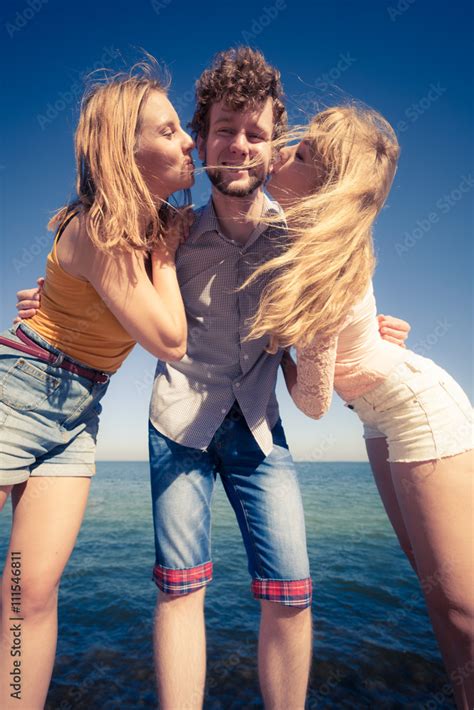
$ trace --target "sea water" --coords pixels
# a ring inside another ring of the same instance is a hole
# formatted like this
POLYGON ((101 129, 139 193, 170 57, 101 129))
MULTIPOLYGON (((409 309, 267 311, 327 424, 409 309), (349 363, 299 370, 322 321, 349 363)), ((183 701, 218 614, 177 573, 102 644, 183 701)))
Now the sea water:
MULTIPOLYGON (((383 509, 367 463, 297 463, 305 508, 309 551, 314 588, 314 648, 308 708, 402 708, 440 710, 455 708, 417 579, 403 555, 383 509)), ((151 579, 154 551, 147 462, 100 462, 97 466, 84 523, 61 583, 59 610, 59 640, 55 667, 46 710, 105 710, 157 707, 153 673, 152 622, 157 589, 151 579)), ((262 708, 256 664, 259 605, 251 596, 245 553, 235 517, 219 481, 213 505, 213 546, 214 578, 206 593, 206 613, 208 660, 205 709, 238 708, 262 708)), ((7 507, 0 517, 0 551, 3 559, 7 548, 10 519, 7 507)))

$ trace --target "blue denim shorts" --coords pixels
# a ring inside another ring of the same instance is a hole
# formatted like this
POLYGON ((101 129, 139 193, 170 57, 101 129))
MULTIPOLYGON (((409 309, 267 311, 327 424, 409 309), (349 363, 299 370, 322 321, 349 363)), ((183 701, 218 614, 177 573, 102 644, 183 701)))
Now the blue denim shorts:
MULTIPOLYGON (((95 472, 95 452, 101 406, 100 401, 107 389, 108 382, 101 384, 47 363, 35 357, 4 345, 0 345, 0 485, 11 485, 20 483, 32 476, 92 476, 95 472)), ((40 346, 59 356, 62 352, 51 345, 23 323, 19 327, 40 346)), ((11 340, 19 341, 15 327, 1 335, 11 340)))
POLYGON ((248 427, 238 405, 234 405, 217 431, 206 451, 187 447, 173 441, 157 431, 150 421, 149 434, 151 480, 156 556, 153 577, 159 589, 169 594, 186 594, 206 585, 212 578, 211 543, 211 502, 216 478, 219 473, 225 490, 236 516, 246 549, 253 597, 303 608, 311 604, 311 587, 303 510, 296 470, 289 452, 280 419, 272 430, 274 446, 268 457, 263 454, 248 427))

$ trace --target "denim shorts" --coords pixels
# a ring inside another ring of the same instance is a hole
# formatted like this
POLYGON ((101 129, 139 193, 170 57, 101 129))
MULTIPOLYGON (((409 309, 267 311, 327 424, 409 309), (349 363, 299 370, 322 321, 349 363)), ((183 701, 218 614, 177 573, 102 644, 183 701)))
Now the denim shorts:
POLYGON ((274 446, 268 457, 263 454, 248 427, 238 405, 233 406, 205 451, 178 444, 156 430, 150 421, 149 436, 152 497, 156 555, 153 578, 160 590, 169 594, 182 595, 203 587, 212 580, 211 539, 211 502, 217 474, 220 474, 225 491, 236 516, 247 553, 252 592, 255 598, 305 608, 311 604, 311 586, 303 509, 296 470, 289 452, 280 419, 272 430, 274 446))
POLYGON ((414 462, 440 459, 468 451, 473 448, 473 410, 468 398, 460 386, 447 372, 430 360, 412 352, 408 352, 405 360, 392 371, 384 382, 346 405, 355 411, 364 423, 364 439, 386 437, 389 453, 389 462, 414 462))
MULTIPOLYGON (((101 406, 100 401, 107 389, 108 382, 100 384, 7 346, 0 344, 0 485, 14 485, 25 481, 31 476, 92 476, 95 472, 95 452, 101 406)), ((23 323, 18 326, 39 345, 59 356, 62 352, 51 345, 23 323)), ((14 327, 1 335, 11 340, 19 341, 14 327)), ((84 365, 66 356, 71 361, 84 365)))

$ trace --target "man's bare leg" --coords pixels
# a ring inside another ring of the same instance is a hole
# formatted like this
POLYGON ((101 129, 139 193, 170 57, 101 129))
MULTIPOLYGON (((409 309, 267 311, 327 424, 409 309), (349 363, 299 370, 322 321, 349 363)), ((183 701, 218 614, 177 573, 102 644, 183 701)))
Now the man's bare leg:
POLYGON ((204 613, 204 605, 205 587, 185 595, 170 595, 159 591, 155 613, 154 638, 155 666, 160 710, 193 710, 202 708, 204 694, 206 665, 206 643, 204 613))
POLYGON ((258 656, 260 684, 266 710, 304 710, 307 691, 312 651, 312 620, 310 608, 302 609, 286 606, 277 602, 261 601, 261 619, 258 656))

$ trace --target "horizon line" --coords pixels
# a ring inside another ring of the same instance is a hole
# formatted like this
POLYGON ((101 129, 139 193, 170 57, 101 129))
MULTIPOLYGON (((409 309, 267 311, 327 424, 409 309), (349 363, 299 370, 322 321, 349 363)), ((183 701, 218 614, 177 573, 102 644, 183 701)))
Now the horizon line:
MULTIPOLYGON (((332 460, 310 459, 301 459, 293 458, 294 463, 369 463, 368 459, 344 459, 332 460)), ((96 463, 113 463, 117 462, 122 463, 149 463, 149 459, 96 459, 96 463)))

